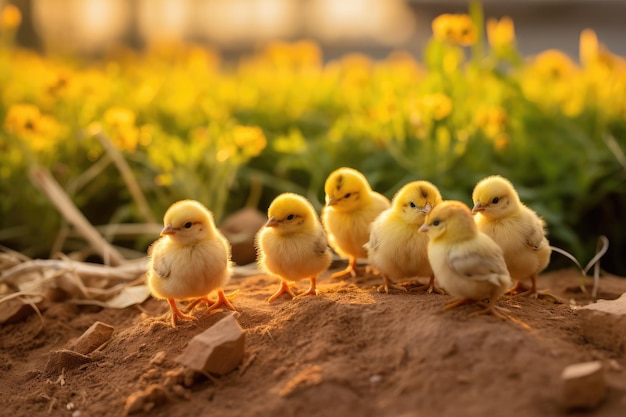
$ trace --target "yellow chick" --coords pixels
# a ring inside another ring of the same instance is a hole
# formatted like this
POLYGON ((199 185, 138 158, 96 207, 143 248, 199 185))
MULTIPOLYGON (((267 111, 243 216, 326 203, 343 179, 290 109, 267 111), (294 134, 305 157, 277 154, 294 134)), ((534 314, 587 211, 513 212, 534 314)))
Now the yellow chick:
POLYGON ((502 318, 509 318, 498 311, 495 304, 497 300, 512 284, 501 249, 489 236, 479 231, 469 208, 463 203, 456 201, 444 201, 436 206, 427 216, 425 222, 418 230, 428 233, 429 238, 428 249, 428 258, 440 286, 452 296, 461 298, 446 304, 445 311, 471 301, 486 307, 473 315, 489 313, 502 318), (488 304, 482 300, 490 299, 488 304))
POLYGON ((427 253, 428 235, 417 232, 424 222, 427 213, 434 207, 442 201, 441 193, 432 183, 425 181, 414 181, 403 186, 392 199, 392 207, 382 212, 371 225, 371 231, 369 241, 366 245, 369 263, 382 274, 384 284, 379 290, 383 289, 388 292, 389 287, 406 291, 406 288, 395 284, 392 279, 400 279, 416 277, 429 277, 429 283, 425 287, 430 293, 434 287, 434 275, 429 263, 427 253))
POLYGON ((309 201, 300 195, 289 193, 285 193, 275 197, 268 210, 268 220, 264 227, 257 233, 256 241, 258 254, 258 263, 262 270, 281 278, 281 286, 267 301, 272 302, 282 294, 287 292, 292 298, 295 296, 289 287, 289 281, 299 281, 303 279, 310 279, 310 285, 309 290, 297 296, 316 295, 316 283, 318 276, 328 268, 332 260, 332 254, 328 245, 325 233, 315 210, 309 201))
POLYGON ((347 275, 356 276, 356 263, 358 258, 367 258, 368 254, 364 245, 369 241, 370 225, 383 210, 390 208, 390 202, 385 196, 373 191, 365 176, 357 170, 345 167, 335 170, 330 174, 325 183, 325 198, 326 204, 322 212, 322 222, 327 233, 330 246, 341 256, 348 258, 349 262, 346 269, 332 274, 332 278, 340 278, 347 275))
POLYGON ((198 299, 210 303, 208 296, 212 291, 217 290, 218 300, 209 307, 209 312, 222 305, 234 311, 234 309, 223 292, 223 288, 230 278, 232 269, 230 244, 216 228, 211 212, 199 202, 191 200, 183 200, 175 203, 169 207, 164 216, 164 226, 160 238, 151 245, 148 252, 147 284, 155 298, 168 300, 172 313, 172 323, 175 327, 178 320, 195 320, 196 318, 180 311, 176 305, 176 300, 189 300, 198 299))
POLYGON ((537 296, 536 280, 539 273, 548 266, 551 254, 551 249, 545 233, 545 223, 536 213, 521 202, 517 193, 510 181, 500 176, 490 176, 478 182, 473 191, 472 198, 474 205, 472 210, 479 230, 487 234, 502 247, 504 256, 510 275, 516 282, 515 290, 521 286, 520 281, 530 279, 531 288, 519 295, 537 296))

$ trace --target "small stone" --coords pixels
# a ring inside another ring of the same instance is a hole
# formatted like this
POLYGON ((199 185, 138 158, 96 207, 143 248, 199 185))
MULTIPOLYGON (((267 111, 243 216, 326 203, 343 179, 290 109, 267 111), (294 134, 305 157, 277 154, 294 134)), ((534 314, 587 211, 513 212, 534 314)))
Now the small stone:
POLYGON ((601 347, 617 352, 622 352, 626 351, 626 292, 615 300, 598 302, 593 304, 588 305, 577 310, 577 314, 581 317, 581 329, 585 338, 589 341, 601 347))
POLYGON ((152 384, 144 390, 136 392, 127 397, 124 408, 127 416, 128 415, 140 412, 147 412, 153 409, 157 405, 164 404, 168 399, 168 395, 165 389, 161 386, 157 384, 152 384))
POLYGON ((144 406, 146 402, 146 397, 145 393, 140 391, 141 392, 136 392, 130 395, 127 399, 125 403, 125 411, 127 415, 133 414, 142 411, 144 406))
POLYGON ((150 359, 149 364, 152 365, 158 365, 162 364, 163 360, 165 359, 166 355, 165 351, 159 351, 150 359))
MULTIPOLYGON (((35 312, 35 311, 31 305, 26 303, 22 300, 17 298, 13 298, 0 303, 0 324, 13 324, 21 321, 35 312)), ((42 301, 42 297, 32 298, 32 300, 35 304, 42 301)))
POLYGON ((104 323, 97 321, 76 340, 69 344, 68 349, 84 355, 91 353, 110 339, 114 330, 114 327, 104 323))
POLYGON ((192 397, 191 396, 190 392, 181 385, 174 385, 171 389, 172 393, 173 393, 179 397, 188 400, 192 397))
POLYGON ((225 218, 219 228, 226 238, 230 241, 232 250, 232 261, 239 265, 243 265, 255 262, 256 258, 255 237, 259 229, 261 229, 267 221, 267 216, 263 213, 253 208, 244 208, 225 218))
POLYGON ((376 384, 381 382, 382 380, 382 376, 377 374, 372 376, 371 376, 369 380, 370 384, 376 384))
POLYGON ((152 384, 147 387, 145 391, 147 400, 154 403, 154 404, 158 405, 162 404, 166 402, 168 398, 167 392, 163 386, 156 384, 152 384))
POLYGON ((193 370, 223 375, 233 370, 242 362, 244 354, 245 334, 235 319, 232 315, 228 315, 203 332, 194 337, 190 342, 188 346, 182 354, 176 358, 177 362, 182 364, 193 370))
POLYGON ((49 376, 61 374, 64 369, 67 370, 73 369, 85 364, 92 362, 92 359, 82 354, 69 350, 64 349, 50 352, 49 358, 44 371, 45 375, 49 376))
POLYGON ((563 397, 562 399, 564 407, 569 410, 590 410, 598 406, 604 399, 606 395, 606 384, 603 366, 600 361, 592 361, 568 366, 563 371, 561 377, 563 385, 563 397))

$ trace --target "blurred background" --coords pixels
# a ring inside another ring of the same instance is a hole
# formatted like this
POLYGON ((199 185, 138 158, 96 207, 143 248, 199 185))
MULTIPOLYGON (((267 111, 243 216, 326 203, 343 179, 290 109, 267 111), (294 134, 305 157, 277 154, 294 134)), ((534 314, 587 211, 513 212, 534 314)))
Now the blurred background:
MULTIPOLYGON (((11 3, 19 6, 24 18, 17 36, 19 44, 55 53, 98 54, 120 43, 140 48, 155 40, 183 40, 210 44, 227 55, 247 52, 271 40, 313 39, 320 43, 329 58, 350 51, 361 51, 373 56, 386 56, 390 50, 402 49, 420 56, 431 34, 431 21, 441 13, 466 13, 468 2, 461 0, 162 0, 1 0, 0 5, 11 3)), ((515 23, 519 50, 523 55, 535 54, 550 48, 558 48, 574 58, 578 55, 578 36, 583 29, 592 28, 609 49, 620 55, 626 55, 626 24, 626 2, 619 0, 484 0, 483 5, 485 17, 510 16, 515 23)))
MULTIPOLYGON (((273 0, 0 0, 0 243, 33 257, 80 252, 83 259, 95 254, 83 250, 86 241, 67 223, 33 179, 33 172, 45 168, 92 223, 129 258, 142 256, 158 234, 161 216, 171 203, 182 198, 198 199, 212 209, 219 224, 228 224, 228 216, 244 208, 258 210, 257 217, 234 220, 233 237, 249 244, 270 202, 279 192, 297 192, 308 197, 319 210, 323 206, 325 177, 339 166, 351 166, 364 172, 374 189, 390 197, 408 180, 427 179, 438 185, 444 197, 470 203, 471 190, 479 179, 496 172, 511 179, 525 202, 547 220, 551 242, 574 254, 584 264, 596 254, 598 237, 606 234, 611 244, 602 264, 608 271, 626 276, 626 67, 626 1, 612 0, 273 0)), ((573 266, 569 260, 554 254, 550 268, 573 266)))

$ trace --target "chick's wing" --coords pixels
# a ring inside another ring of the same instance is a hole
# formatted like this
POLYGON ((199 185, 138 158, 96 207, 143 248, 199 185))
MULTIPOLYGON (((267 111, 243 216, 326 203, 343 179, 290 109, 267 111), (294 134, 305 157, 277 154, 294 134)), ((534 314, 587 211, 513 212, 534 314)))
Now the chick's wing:
POLYGON ((320 232, 317 236, 315 240, 313 240, 313 249, 314 253, 319 254, 324 254, 327 250, 329 246, 328 243, 326 236, 323 230, 320 230, 320 232))
POLYGON ((498 275, 507 273, 506 265, 501 255, 490 254, 481 248, 464 248, 462 249, 454 249, 449 252, 448 258, 451 268, 460 275, 468 279, 480 281, 490 281, 497 285, 497 277, 498 275))
POLYGON ((532 213, 528 213, 533 215, 529 217, 527 222, 525 222, 526 228, 525 233, 527 245, 536 250, 548 244, 547 240, 545 237, 545 224, 543 220, 537 216, 532 213))
POLYGON ((159 277, 164 278, 168 278, 171 274, 171 263, 168 259, 163 253, 164 251, 163 246, 161 241, 158 241, 149 247, 148 254, 151 261, 151 265, 152 269, 159 277))

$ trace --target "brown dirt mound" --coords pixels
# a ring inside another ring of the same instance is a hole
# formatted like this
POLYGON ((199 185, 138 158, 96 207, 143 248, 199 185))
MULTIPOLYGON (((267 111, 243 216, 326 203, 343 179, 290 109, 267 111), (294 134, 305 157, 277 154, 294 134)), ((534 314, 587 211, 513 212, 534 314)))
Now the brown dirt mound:
MULTIPOLYGON (((376 291, 380 278, 370 277, 331 282, 328 278, 320 280, 320 295, 291 301, 282 297, 270 305, 264 300, 275 291, 279 282, 263 275, 232 280, 226 291, 242 290, 232 302, 239 311, 238 321, 246 333, 246 355, 240 368, 222 377, 195 378, 183 389, 164 391, 147 415, 168 416, 212 415, 221 416, 427 416, 571 416, 560 407, 560 373, 566 365, 597 359, 606 363, 609 395, 602 405, 590 414, 600 417, 623 416, 626 409, 626 359, 623 352, 606 351, 587 342, 580 331, 579 319, 569 303, 586 304, 589 297, 580 291, 577 272, 566 270, 542 275, 539 285, 566 302, 560 304, 553 299, 504 298, 501 303, 519 323, 506 322, 490 316, 468 317, 478 307, 469 305, 445 312, 441 310, 450 297, 422 292, 381 294, 376 291)), ((35 314, 21 322, 0 327, 0 414, 15 417, 59 415, 74 416, 123 416, 125 401, 131 394, 163 385, 172 371, 181 367, 173 360, 183 351, 190 339, 230 312, 205 315, 200 306, 193 313, 200 319, 171 329, 167 303, 151 299, 140 306, 119 310, 57 302, 44 311, 44 326, 35 314), (97 320, 115 326, 112 340, 90 356, 90 361, 68 371, 46 366, 50 352, 64 348, 72 338, 78 337, 97 320)), ((615 298, 626 291, 626 279, 607 276, 601 280, 601 298, 615 298)))

